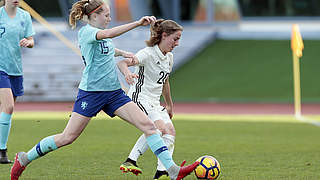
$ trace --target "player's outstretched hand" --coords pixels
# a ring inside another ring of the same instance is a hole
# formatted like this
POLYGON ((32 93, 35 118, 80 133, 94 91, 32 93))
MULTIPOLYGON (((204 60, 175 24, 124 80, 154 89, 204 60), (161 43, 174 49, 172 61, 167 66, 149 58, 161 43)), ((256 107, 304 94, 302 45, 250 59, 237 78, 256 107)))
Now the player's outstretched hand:
POLYGON ((138 75, 133 73, 130 73, 126 75, 125 78, 126 82, 130 85, 133 85, 135 81, 136 78, 138 78, 138 75))
POLYGON ((156 20, 157 19, 153 16, 146 16, 142 17, 138 22, 139 22, 139 25, 144 26, 148 25, 155 22, 156 20))
POLYGON ((135 53, 129 52, 125 52, 121 55, 125 58, 132 58, 133 60, 134 54, 135 53))

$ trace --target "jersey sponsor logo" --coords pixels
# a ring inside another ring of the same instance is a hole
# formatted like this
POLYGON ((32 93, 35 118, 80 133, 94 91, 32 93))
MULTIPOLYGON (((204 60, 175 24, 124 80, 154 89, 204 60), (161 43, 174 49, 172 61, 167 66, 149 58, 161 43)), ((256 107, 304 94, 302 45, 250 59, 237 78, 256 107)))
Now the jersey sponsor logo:
POLYGON ((2 38, 2 37, 5 32, 5 27, 0 27, 0 38, 2 38))

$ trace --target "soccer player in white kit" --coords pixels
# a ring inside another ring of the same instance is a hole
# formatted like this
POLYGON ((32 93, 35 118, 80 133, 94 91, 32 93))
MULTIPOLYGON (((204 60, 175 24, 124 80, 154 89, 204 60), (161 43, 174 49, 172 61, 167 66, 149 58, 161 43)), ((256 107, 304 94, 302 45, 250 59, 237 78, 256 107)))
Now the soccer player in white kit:
MULTIPOLYGON (((171 20, 158 19, 150 28, 151 36, 147 42, 147 47, 141 50, 131 59, 126 59, 118 62, 118 66, 130 87, 128 94, 131 98, 139 107, 155 124, 171 155, 173 154, 175 137, 175 129, 172 123, 171 119, 173 115, 173 104, 170 91, 169 76, 172 70, 173 62, 173 55, 171 52, 175 47, 179 45, 179 41, 183 29, 182 26, 171 20), (162 95, 165 101, 165 107, 160 105, 160 96, 162 95), (136 66, 135 72, 133 73, 127 68, 130 66, 136 66)), ((145 136, 142 134, 132 149, 127 159, 119 168, 124 172, 131 172, 136 175, 139 175, 143 171, 137 166, 136 162, 139 156, 143 154, 148 148, 145 136)), ((154 179, 164 178, 169 180, 169 176, 159 159, 156 173, 154 179)))

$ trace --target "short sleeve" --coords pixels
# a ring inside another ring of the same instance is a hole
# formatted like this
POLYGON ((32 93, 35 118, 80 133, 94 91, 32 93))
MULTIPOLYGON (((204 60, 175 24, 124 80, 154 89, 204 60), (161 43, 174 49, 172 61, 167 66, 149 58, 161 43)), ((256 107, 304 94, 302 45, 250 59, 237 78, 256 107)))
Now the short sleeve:
POLYGON ((147 52, 146 53, 146 49, 141 49, 143 50, 138 51, 135 55, 137 58, 139 62, 139 64, 143 64, 144 65, 149 56, 147 52))
POLYGON ((84 31, 82 31, 82 34, 81 32, 80 36, 84 43, 92 43, 97 41, 96 36, 96 35, 100 30, 100 29, 90 26, 87 25, 87 29, 86 27, 84 31))
POLYGON ((24 37, 27 38, 32 36, 35 35, 35 32, 32 25, 32 22, 30 14, 26 12, 26 24, 24 37))

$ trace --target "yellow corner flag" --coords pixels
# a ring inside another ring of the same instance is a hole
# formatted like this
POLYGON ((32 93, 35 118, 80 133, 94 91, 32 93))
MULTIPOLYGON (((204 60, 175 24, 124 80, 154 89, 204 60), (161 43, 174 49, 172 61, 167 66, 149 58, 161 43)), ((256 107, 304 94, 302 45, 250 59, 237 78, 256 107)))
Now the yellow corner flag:
POLYGON ((301 119, 301 106, 300 79, 300 69, 299 58, 302 57, 302 51, 304 47, 301 35, 297 24, 294 24, 292 28, 291 44, 291 48, 293 53, 293 63, 294 83, 294 102, 295 116, 297 119, 301 119))
POLYGON ((293 52, 297 57, 301 57, 302 55, 302 51, 304 47, 304 46, 301 35, 299 30, 299 26, 296 24, 294 24, 292 28, 291 43, 291 48, 293 52))

